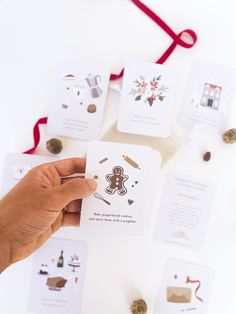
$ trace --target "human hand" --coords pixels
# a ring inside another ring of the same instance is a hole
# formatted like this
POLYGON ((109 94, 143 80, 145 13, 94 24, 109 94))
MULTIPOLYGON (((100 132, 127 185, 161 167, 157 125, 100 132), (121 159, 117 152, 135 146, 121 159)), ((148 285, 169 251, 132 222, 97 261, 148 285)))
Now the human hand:
POLYGON ((37 167, 31 170, 0 202, 0 247, 4 249, 5 254, 1 253, 0 266, 0 272, 11 264, 20 260, 30 255, 38 248, 55 232, 62 226, 79 226, 80 221, 81 199, 93 193, 96 189, 96 182, 91 179, 77 178, 61 179, 61 177, 71 175, 75 173, 84 173, 85 169, 86 159, 75 158, 73 159, 67 159, 46 164, 37 167))

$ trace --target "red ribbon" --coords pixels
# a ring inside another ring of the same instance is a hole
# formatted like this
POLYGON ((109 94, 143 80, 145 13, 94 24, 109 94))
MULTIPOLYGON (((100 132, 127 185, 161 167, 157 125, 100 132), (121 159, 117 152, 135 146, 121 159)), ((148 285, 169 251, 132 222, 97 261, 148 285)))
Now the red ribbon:
POLYGON ((198 283, 198 285, 196 289, 195 290, 195 297, 201 302, 203 302, 203 299, 197 295, 199 288, 200 290, 201 282, 198 280, 191 280, 190 277, 187 277, 186 281, 187 285, 189 283, 198 283))
MULTIPOLYGON (((191 29, 187 29, 177 34, 157 15, 149 8, 139 0, 131 0, 138 8, 150 18, 168 34, 173 40, 172 44, 169 47, 163 54, 155 63, 162 64, 166 61, 178 45, 179 45, 185 48, 192 48, 195 44, 197 41, 197 37, 196 33, 192 30, 191 29), (183 34, 188 34, 191 38, 192 39, 192 43, 184 42, 181 38, 183 34)), ((110 79, 111 80, 115 80, 120 78, 123 77, 124 72, 124 68, 119 74, 111 74, 110 79)))
MULTIPOLYGON (((195 32, 191 29, 187 29, 177 34, 157 15, 149 8, 139 0, 131 0, 138 8, 150 18, 170 36, 173 40, 172 44, 169 47, 161 56, 155 63, 162 64, 166 61, 178 45, 186 48, 190 48, 194 46, 197 41, 197 36, 195 32), (192 39, 192 43, 188 43, 181 38, 184 34, 188 34, 192 39)), ((34 142, 34 146, 30 149, 24 152, 26 154, 33 154, 35 151, 40 141, 40 134, 39 125, 47 123, 47 117, 39 119, 36 123, 33 130, 34 142)), ((110 80, 115 80, 123 77, 124 70, 123 68, 119 74, 110 74, 110 80)))
POLYGON ((24 152, 24 154, 33 154, 35 151, 40 141, 40 133, 39 126, 42 124, 47 124, 48 117, 47 119, 47 117, 43 117, 38 120, 34 126, 33 131, 34 142, 34 146, 30 149, 24 152))

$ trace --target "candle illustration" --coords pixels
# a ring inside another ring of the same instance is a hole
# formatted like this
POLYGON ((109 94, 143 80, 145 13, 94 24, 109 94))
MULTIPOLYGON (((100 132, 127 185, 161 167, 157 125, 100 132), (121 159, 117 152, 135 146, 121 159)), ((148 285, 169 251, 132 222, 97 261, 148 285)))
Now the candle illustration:
POLYGON ((122 156, 126 162, 136 169, 140 169, 139 163, 138 165, 134 160, 133 160, 127 156, 122 155, 122 156))

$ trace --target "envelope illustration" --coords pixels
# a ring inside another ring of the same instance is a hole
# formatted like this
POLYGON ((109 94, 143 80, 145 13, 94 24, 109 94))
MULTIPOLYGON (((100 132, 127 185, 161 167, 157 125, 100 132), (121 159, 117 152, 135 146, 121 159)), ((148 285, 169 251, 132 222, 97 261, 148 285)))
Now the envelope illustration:
POLYGON ((167 302, 174 303, 191 303, 192 296, 192 292, 191 288, 181 287, 167 287, 167 302))

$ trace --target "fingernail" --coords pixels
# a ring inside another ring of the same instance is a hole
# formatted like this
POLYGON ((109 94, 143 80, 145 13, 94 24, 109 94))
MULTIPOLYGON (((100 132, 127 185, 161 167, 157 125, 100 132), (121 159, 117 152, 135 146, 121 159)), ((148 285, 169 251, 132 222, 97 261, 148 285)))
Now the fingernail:
POLYGON ((97 184, 95 180, 91 179, 88 179, 86 180, 89 186, 92 191, 95 191, 97 187, 97 184))

